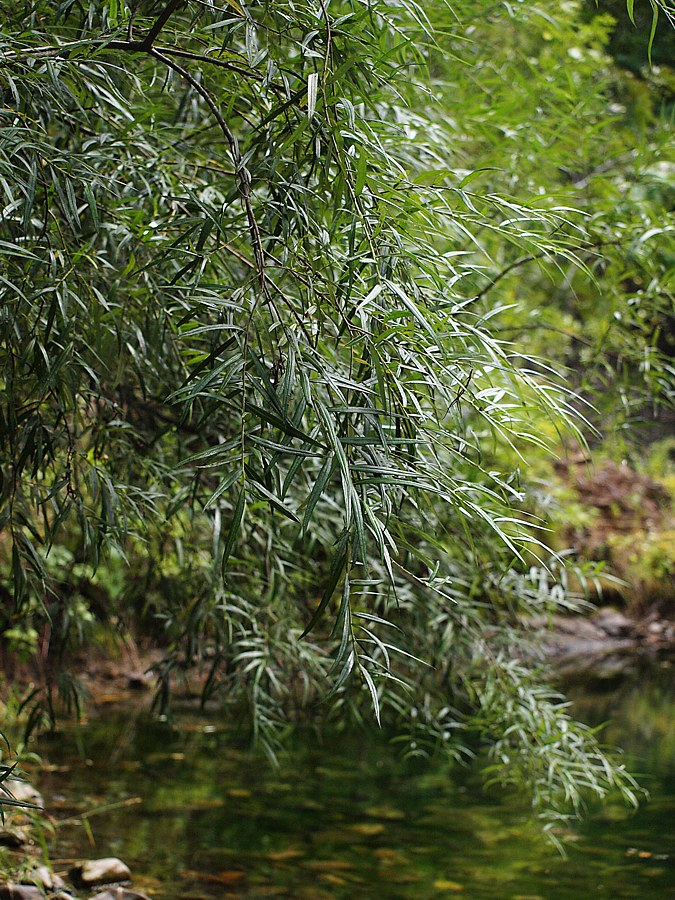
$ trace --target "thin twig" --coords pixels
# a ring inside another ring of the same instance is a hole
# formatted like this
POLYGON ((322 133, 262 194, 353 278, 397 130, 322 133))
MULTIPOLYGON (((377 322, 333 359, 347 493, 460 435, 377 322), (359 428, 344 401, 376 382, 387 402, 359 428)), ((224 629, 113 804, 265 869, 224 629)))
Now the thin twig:
POLYGON ((532 261, 542 258, 546 256, 553 255, 551 251, 543 251, 536 254, 530 254, 520 257, 512 263, 507 266, 493 278, 491 282, 475 295, 474 300, 479 300, 493 288, 496 284, 513 270, 518 267, 532 261))
POLYGON ((58 828, 64 825, 77 824, 81 823, 83 819, 87 819, 93 816, 121 808, 126 808, 135 805, 141 804, 143 801, 142 797, 136 796, 124 800, 111 803, 96 807, 83 811, 79 814, 62 819, 53 821, 54 826, 58 828))
MULTIPOLYGON (((536 254, 525 255, 520 257, 500 271, 491 281, 474 296, 473 300, 479 300, 484 296, 501 280, 516 268, 528 263, 548 256, 553 257, 557 255, 555 249, 551 249, 542 251, 536 254)), ((596 255, 604 247, 616 245, 620 242, 616 240, 603 240, 602 239, 589 242, 584 246, 577 247, 578 253, 593 254, 595 251, 596 255)))
POLYGON ((186 0, 169 0, 167 5, 152 26, 150 31, 142 42, 142 49, 147 52, 151 50, 155 40, 166 24, 171 16, 186 0))
POLYGON ((329 64, 332 52, 332 32, 331 25, 327 9, 324 0, 319 0, 322 12, 326 25, 326 46, 322 79, 322 85, 325 93, 325 89, 329 68, 329 64))
POLYGON ((249 174, 243 165, 237 139, 225 121, 216 103, 208 91, 190 72, 155 48, 151 48, 148 53, 181 76, 202 98, 210 108, 227 142, 234 162, 241 195, 246 213, 256 262, 256 267, 259 285, 262 290, 265 286, 265 257, 259 230, 252 205, 249 174))
MULTIPOLYGON (((183 58, 205 63, 229 70, 248 77, 261 81, 263 80, 263 75, 254 70, 246 68, 218 57, 214 57, 207 54, 201 54, 177 48, 164 46, 155 48, 165 55, 183 58)), ((274 85, 269 85, 279 90, 284 90, 283 85, 279 84, 274 85)))

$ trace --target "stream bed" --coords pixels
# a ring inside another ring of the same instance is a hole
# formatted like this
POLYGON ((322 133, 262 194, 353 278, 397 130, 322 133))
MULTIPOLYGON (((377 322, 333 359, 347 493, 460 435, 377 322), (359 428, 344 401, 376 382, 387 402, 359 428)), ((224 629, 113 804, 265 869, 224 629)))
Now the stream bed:
POLYGON ((118 855, 133 869, 135 887, 160 900, 207 900, 226 897, 359 898, 427 898, 461 895, 477 900, 526 900, 582 897, 675 899, 675 688, 672 661, 629 664, 618 676, 596 682, 581 678, 567 687, 577 716, 593 724, 608 721, 604 740, 624 748, 629 766, 652 796, 635 814, 613 801, 561 837, 567 852, 566 860, 546 841, 519 798, 483 788, 473 767, 449 767, 443 760, 408 761, 375 729, 365 734, 299 735, 277 770, 252 753, 214 718, 181 713, 172 727, 139 710, 102 709, 85 724, 42 739, 39 750, 47 764, 39 782, 57 829, 46 839, 55 869, 67 869, 73 859, 118 855))

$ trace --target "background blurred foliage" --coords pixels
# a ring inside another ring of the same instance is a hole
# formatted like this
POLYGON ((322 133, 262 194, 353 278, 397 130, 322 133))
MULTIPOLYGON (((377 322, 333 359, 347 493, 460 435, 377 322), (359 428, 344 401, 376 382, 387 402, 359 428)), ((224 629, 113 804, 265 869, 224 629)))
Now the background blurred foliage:
POLYGON ((616 67, 607 51, 616 22, 604 9, 590 19, 578 3, 284 3, 61 4, 41 0, 3 6, 0 51, 1 324, 0 509, 4 651, 32 656, 46 682, 49 704, 59 682, 78 699, 67 665, 74 646, 104 626, 154 634, 167 649, 159 670, 162 704, 181 670, 202 667, 205 693, 242 713, 270 757, 290 722, 315 713, 321 697, 348 722, 374 716, 400 728, 413 755, 441 748, 454 758, 466 752, 461 731, 471 725, 492 745, 496 779, 528 785, 535 810, 550 821, 581 804, 580 784, 602 796, 615 785, 633 800, 633 783, 533 672, 528 614, 579 608, 591 569, 573 568, 547 548, 549 456, 564 435, 581 443, 603 426, 625 447, 636 421, 672 405, 673 259, 672 72, 664 67, 635 76, 616 67))
MULTIPOLYGON (((633 22, 626 15, 626 4, 619 0, 610 0, 596 4, 593 0, 589 0, 582 9, 583 19, 593 19, 600 13, 606 12, 614 18, 615 24, 611 31, 607 47, 609 53, 618 64, 638 74, 646 74, 645 58, 652 26, 654 4, 647 2, 637 2, 632 7, 633 22)), ((655 29, 650 58, 655 66, 672 66, 672 34, 662 21, 655 29)), ((669 9, 672 16, 672 4, 665 5, 669 9)))

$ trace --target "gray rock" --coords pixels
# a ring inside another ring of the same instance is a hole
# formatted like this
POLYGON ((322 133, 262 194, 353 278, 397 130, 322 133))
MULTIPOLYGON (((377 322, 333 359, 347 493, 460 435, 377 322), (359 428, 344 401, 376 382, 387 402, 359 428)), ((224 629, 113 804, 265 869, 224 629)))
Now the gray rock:
POLYGON ((2 829, 0 832, 0 846, 8 847, 14 849, 21 847, 27 843, 27 839, 24 833, 17 829, 2 829))
POLYGON ((52 891, 60 890, 66 887, 65 881, 59 875, 54 873, 46 865, 41 865, 31 872, 29 877, 38 884, 42 886, 45 890, 52 891))
POLYGON ((630 635, 635 629, 635 624, 618 610, 609 607, 598 610, 593 617, 595 624, 601 628, 605 633, 613 637, 624 637, 630 635))
POLYGON ((147 895, 121 887, 110 888, 91 897, 91 900, 149 900, 147 895))
POLYGON ((89 860, 79 863, 70 870, 70 876, 75 884, 85 886, 91 886, 131 880, 131 872, 124 862, 117 858, 112 857, 93 860, 89 860))
POLYGON ((44 895, 42 890, 36 886, 10 883, 0 885, 0 900, 43 900, 44 895))
MULTIPOLYGON (((36 884, 8 883, 0 886, 0 900, 34 900, 34 898, 44 898, 44 891, 59 891, 65 886, 65 882, 57 875, 53 874, 47 866, 40 866, 27 875, 36 884)), ((61 897, 71 900, 70 895, 62 894, 61 897)), ((55 900, 54 895, 50 895, 51 900, 55 900)))
POLYGON ((39 807, 44 807, 42 795, 31 785, 27 782, 12 778, 10 778, 2 782, 2 787, 11 794, 11 798, 20 802, 32 804, 39 807))

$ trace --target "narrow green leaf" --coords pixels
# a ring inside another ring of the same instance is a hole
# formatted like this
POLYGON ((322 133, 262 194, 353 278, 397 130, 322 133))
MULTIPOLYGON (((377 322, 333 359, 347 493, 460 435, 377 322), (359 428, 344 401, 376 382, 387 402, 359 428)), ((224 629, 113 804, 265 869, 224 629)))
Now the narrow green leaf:
POLYGON ((659 8, 656 0, 651 0, 652 10, 652 18, 650 34, 648 46, 648 58, 650 66, 652 65, 652 50, 657 28, 659 15, 659 8))
POLYGON ((336 545, 336 550, 333 556, 325 590, 317 608, 313 614, 308 625, 302 633, 301 638, 303 638, 312 631, 318 622, 331 599, 340 580, 345 570, 348 557, 349 543, 349 532, 345 530, 339 539, 336 545))
POLYGON ((323 493, 330 478, 334 467, 334 456, 331 454, 325 461, 312 487, 307 503, 302 524, 302 532, 305 533, 311 519, 315 506, 323 493))
POLYGON ((273 508, 292 521, 299 523, 299 518, 281 502, 282 501, 257 480, 251 482, 249 486, 270 503, 273 508))
POLYGON ((360 670, 370 692, 373 704, 374 711, 378 725, 381 727, 381 719, 379 697, 372 677, 364 665, 360 670))
POLYGON ((626 0, 627 5, 627 9, 628 15, 631 21, 634 26, 636 25, 634 15, 634 0, 626 0))
MULTIPOLYGON (((368 168, 368 157, 364 149, 362 148, 358 160, 354 192, 356 197, 360 196, 366 183, 368 168)), ((367 302, 371 299, 370 294, 366 301, 367 302)))
POLYGON ((92 218, 95 229, 100 229, 100 221, 97 203, 94 192, 90 183, 85 181, 84 187, 84 191, 92 218))
POLYGON ((227 564, 235 544, 243 516, 245 507, 245 486, 243 485, 240 490, 235 505, 227 538, 224 546, 221 564, 221 571, 224 579, 226 576, 227 564))
POLYGON ((223 479, 215 491, 211 495, 205 504, 204 509, 208 509, 215 504, 218 499, 230 488, 241 475, 239 468, 223 479))

